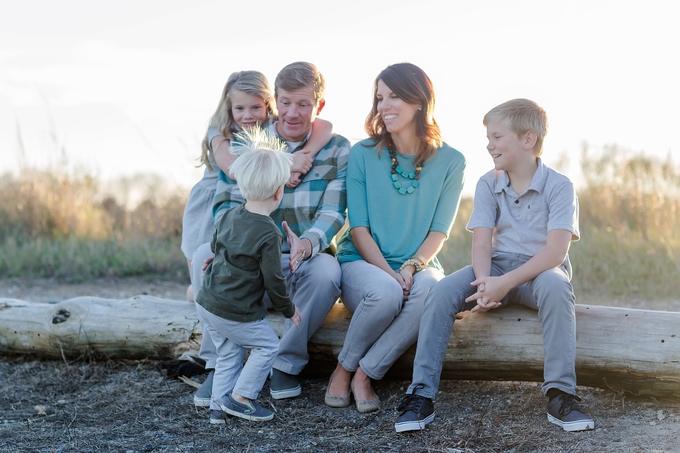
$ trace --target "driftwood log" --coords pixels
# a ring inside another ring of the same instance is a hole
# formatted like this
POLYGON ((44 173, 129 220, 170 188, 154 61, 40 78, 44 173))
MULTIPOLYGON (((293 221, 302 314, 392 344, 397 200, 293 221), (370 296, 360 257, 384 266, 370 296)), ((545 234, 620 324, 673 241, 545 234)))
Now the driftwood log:
MULTIPOLYGON (((149 296, 137 296, 126 300, 81 297, 54 304, 47 304, 0 298, 0 353, 31 354, 42 357, 68 359, 91 355, 113 358, 175 358, 183 352, 199 348, 201 335, 194 305, 186 302, 172 301, 149 296)), ((581 305, 577 305, 577 384, 612 389, 623 394, 680 400, 680 313, 581 305)), ((442 379, 505 380, 542 381, 543 355, 541 327, 535 311, 521 307, 510 307, 479 314, 461 313, 455 323, 445 359, 442 379)), ((331 372, 343 343, 351 315, 342 304, 336 304, 322 326, 309 342, 310 363, 304 372, 326 376, 331 372)), ((390 377, 410 378, 415 346, 392 367, 390 377)), ((268 318, 279 335, 283 331, 285 318, 272 312, 268 318)))

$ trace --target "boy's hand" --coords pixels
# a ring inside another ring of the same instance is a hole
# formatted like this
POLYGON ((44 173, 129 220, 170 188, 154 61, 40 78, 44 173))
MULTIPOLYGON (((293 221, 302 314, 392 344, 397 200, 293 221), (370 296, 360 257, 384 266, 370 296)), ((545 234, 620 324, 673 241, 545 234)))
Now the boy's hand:
POLYGON ((214 257, 209 257, 204 260, 204 264, 202 265, 201 270, 205 271, 210 263, 214 261, 214 257))
POLYGON ((477 305, 470 311, 475 312, 483 312, 500 307, 501 305, 500 299, 501 300, 506 296, 509 289, 505 289, 502 277, 483 277, 477 279, 470 284, 477 287, 477 292, 466 299, 466 302, 471 302, 476 301, 477 305))
POLYGON ((286 186, 290 188, 294 188, 298 186, 301 181, 301 177, 302 173, 298 172, 292 172, 287 183, 286 182, 286 186))
POLYGON ((310 150, 303 149, 292 154, 293 158, 293 164, 291 168, 291 172, 299 172, 305 174, 312 168, 313 158, 310 154, 310 150))
POLYGON ((295 311, 294 315, 290 318, 289 319, 295 324, 296 328, 299 328, 300 327, 301 319, 301 314, 299 309, 296 305, 295 307, 295 311))

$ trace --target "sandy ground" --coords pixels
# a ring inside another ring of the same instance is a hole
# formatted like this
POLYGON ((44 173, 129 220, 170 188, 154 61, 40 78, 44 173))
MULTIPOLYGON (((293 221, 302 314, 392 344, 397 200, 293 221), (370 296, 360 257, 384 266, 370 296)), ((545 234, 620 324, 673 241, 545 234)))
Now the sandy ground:
MULTIPOLYGON (((261 394, 260 403, 277 411, 274 421, 260 424, 231 418, 223 428, 209 425, 207 410, 194 408, 192 401, 193 387, 174 379, 168 379, 161 363, 146 361, 46 361, 27 356, 0 357, 0 452, 77 452, 84 451, 151 452, 227 451, 272 452, 323 451, 350 452, 628 452, 680 452, 680 401, 633 400, 615 392, 599 389, 579 387, 584 407, 596 422, 596 430, 568 434, 545 420, 545 400, 537 383, 467 381, 444 381, 436 402, 437 419, 426 431, 409 434, 396 434, 393 427, 397 406, 408 382, 385 379, 374 386, 383 403, 383 409, 374 414, 359 414, 354 408, 332 409, 322 404, 327 379, 302 376, 303 395, 297 399, 278 401, 270 399, 267 384, 261 394)), ((141 294, 185 301, 186 283, 133 278, 129 279, 104 279, 82 284, 65 284, 49 280, 0 279, 0 297, 54 303, 73 297, 88 296, 122 299, 141 294)), ((664 301, 653 308, 674 309, 676 301, 664 301)), ((638 300, 638 308, 649 308, 638 300)), ((193 377, 200 382, 204 375, 193 377)))

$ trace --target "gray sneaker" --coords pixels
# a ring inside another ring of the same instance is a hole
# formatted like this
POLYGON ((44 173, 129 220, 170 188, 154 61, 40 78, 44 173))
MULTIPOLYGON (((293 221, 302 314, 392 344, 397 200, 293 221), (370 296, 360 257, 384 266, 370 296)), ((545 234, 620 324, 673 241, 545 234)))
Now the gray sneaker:
POLYGON ((273 419, 274 413, 264 408, 253 401, 246 405, 238 402, 233 399, 230 394, 216 401, 225 413, 248 420, 255 421, 267 421, 273 419))
POLYGON ((211 401, 212 389, 214 374, 214 370, 211 370, 199 389, 195 392, 194 397, 194 403, 196 407, 209 407, 211 401))
POLYGON ((581 408, 577 401, 581 399, 571 394, 563 394, 554 398, 548 402, 548 412, 547 416, 549 421, 561 427, 566 431, 578 431, 594 429, 594 422, 589 416, 582 412, 581 408))
POLYGON ((301 394, 301 386, 297 380, 297 376, 286 373, 276 369, 272 369, 270 377, 270 393, 273 399, 283 399, 296 397, 301 394))

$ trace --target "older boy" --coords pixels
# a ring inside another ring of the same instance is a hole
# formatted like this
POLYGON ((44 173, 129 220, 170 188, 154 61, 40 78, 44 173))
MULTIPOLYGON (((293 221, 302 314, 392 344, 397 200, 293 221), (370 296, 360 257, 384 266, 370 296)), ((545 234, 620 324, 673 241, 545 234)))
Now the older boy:
POLYGON ((399 408, 400 414, 395 424, 396 432, 422 429, 435 419, 433 400, 438 388, 442 365, 456 314, 462 310, 484 311, 511 304, 521 304, 536 309, 542 325, 544 349, 544 375, 543 392, 548 398, 548 420, 568 431, 593 429, 594 421, 581 411, 576 394, 575 353, 576 338, 574 296, 570 282, 571 268, 568 256, 569 242, 579 240, 578 219, 578 203, 573 186, 569 179, 544 165, 540 158, 548 124, 545 111, 534 102, 524 99, 515 99, 495 107, 485 115, 483 122, 487 129, 488 149, 496 168, 480 178, 476 188, 473 211, 466 229, 473 231, 472 264, 448 276, 436 284, 429 293, 421 320, 412 382, 399 408))
POLYGON ((274 308, 290 318, 296 327, 300 327, 300 311, 291 301, 281 267, 281 233, 269 214, 279 207, 283 196, 284 184, 289 180, 292 157, 285 152, 285 144, 261 129, 239 133, 231 150, 239 156, 229 169, 237 176, 238 185, 246 203, 225 211, 217 223, 211 248, 215 255, 214 260, 207 266, 201 289, 197 294, 196 303, 199 319, 216 353, 216 360, 211 392, 213 396, 210 406, 210 420, 212 424, 225 423, 222 411, 241 418, 258 421, 269 420, 274 416, 273 412, 258 405, 255 401, 272 367, 279 348, 279 339, 266 318, 267 310, 262 300, 266 291, 274 308), (252 350, 247 362, 243 365, 247 349, 252 350))

